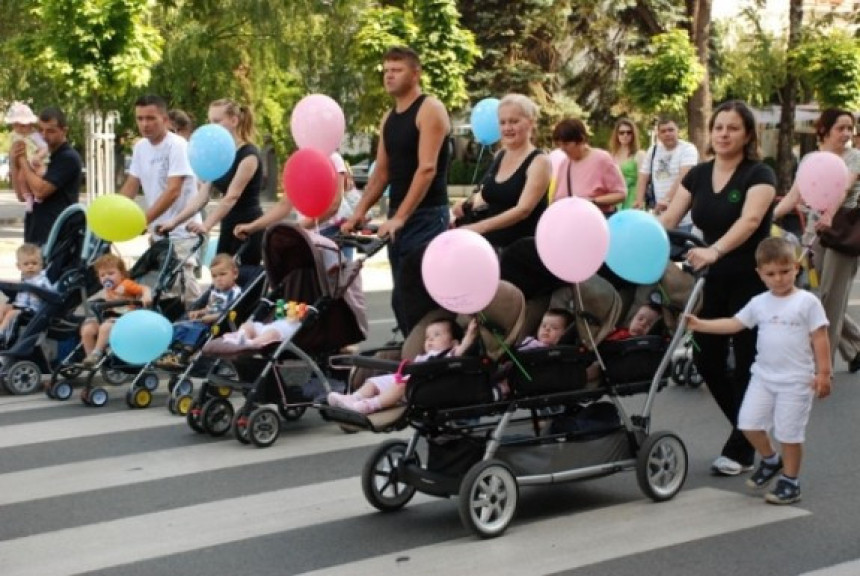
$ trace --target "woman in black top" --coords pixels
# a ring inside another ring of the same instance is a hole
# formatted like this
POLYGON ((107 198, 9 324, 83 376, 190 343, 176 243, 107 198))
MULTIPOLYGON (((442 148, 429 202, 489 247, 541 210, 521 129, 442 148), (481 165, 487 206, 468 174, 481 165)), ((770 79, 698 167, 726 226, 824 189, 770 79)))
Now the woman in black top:
MULTIPOLYGON (((689 250, 688 261, 696 269, 709 267, 704 287, 701 318, 732 317, 754 296, 766 290, 756 271, 754 252, 759 242, 769 235, 776 181, 773 171, 760 161, 754 115, 742 101, 728 101, 714 111, 710 121, 710 149, 713 159, 693 167, 686 176, 661 220, 665 227, 674 228, 689 209, 695 226, 701 229, 708 247, 689 250)), ((695 356, 697 367, 722 411, 732 425, 732 432, 711 469, 716 475, 735 475, 753 469, 754 449, 736 427, 739 408, 747 387, 756 349, 756 331, 745 330, 733 337, 696 333, 695 338, 699 348, 695 356), (728 369, 729 345, 731 341, 735 358, 735 368, 731 375, 728 369)))
POLYGON ((460 227, 473 230, 483 235, 494 247, 503 248, 520 238, 534 236, 537 223, 547 205, 547 192, 551 177, 551 164, 548 156, 532 144, 531 137, 537 120, 538 108, 528 97, 518 94, 508 94, 500 102, 498 111, 501 130, 502 149, 498 152, 490 169, 482 180, 479 192, 468 200, 469 207, 464 210, 464 201, 454 207, 454 215, 460 219, 469 208, 475 214, 483 212, 481 220, 460 227))
MULTIPOLYGON (((224 195, 216 206, 210 211, 202 224, 190 223, 186 226, 192 232, 206 234, 220 222, 220 233, 216 253, 235 254, 243 242, 234 235, 234 227, 257 220, 263 213, 260 203, 260 192, 262 185, 262 164, 259 150, 252 142, 254 133, 253 118, 251 110, 226 98, 210 103, 208 116, 210 123, 219 124, 228 130, 233 137, 237 147, 235 159, 229 171, 216 181, 200 186, 198 194, 174 220, 162 226, 163 232, 169 231, 189 218, 203 208, 209 200, 211 186, 224 195)), ((256 265, 262 261, 262 230, 250 235, 246 241, 250 243, 242 254, 241 264, 256 265)))

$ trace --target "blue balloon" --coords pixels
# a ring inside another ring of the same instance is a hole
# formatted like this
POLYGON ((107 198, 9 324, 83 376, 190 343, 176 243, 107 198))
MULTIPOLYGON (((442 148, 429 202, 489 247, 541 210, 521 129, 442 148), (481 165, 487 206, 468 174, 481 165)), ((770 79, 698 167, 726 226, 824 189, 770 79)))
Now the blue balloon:
POLYGON ((189 162, 193 171, 200 180, 211 182, 219 178, 228 172, 232 165, 236 154, 236 144, 230 132, 221 125, 213 124, 206 124, 195 130, 191 136, 187 150, 189 162))
POLYGON ((153 361, 160 356, 168 349, 173 337, 173 328, 171 323, 162 315, 150 310, 136 310, 125 314, 118 319, 111 330, 109 341, 112 352, 118 357, 129 364, 140 365, 153 361))
POLYGON ((657 218, 646 212, 638 210, 624 210, 617 213, 608 219, 609 233, 609 247, 606 259, 607 266, 619 276, 631 282, 645 285, 657 283, 663 275, 669 260, 669 241, 667 233, 657 218))
POLYGON ((209 238, 206 244, 206 250, 201 260, 201 264, 206 267, 209 268, 213 260, 216 255, 218 244, 218 238, 213 239, 209 238))
POLYGON ((477 141, 481 144, 487 146, 494 144, 500 140, 501 136, 498 115, 499 100, 495 98, 485 98, 477 103, 472 109, 470 117, 471 129, 477 141))

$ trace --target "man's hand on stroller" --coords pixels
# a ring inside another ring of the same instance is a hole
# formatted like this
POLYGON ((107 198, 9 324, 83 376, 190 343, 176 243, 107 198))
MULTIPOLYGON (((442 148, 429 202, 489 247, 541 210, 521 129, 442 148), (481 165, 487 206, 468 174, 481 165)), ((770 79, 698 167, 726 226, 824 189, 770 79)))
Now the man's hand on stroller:
POLYGON ((385 238, 388 237, 393 243, 396 234, 405 224, 405 220, 395 216, 383 222, 379 227, 376 234, 381 238, 385 238))
POLYGON ((245 223, 236 225, 233 229, 234 236, 241 240, 246 240, 249 236, 255 232, 255 231, 250 223, 245 223))
POLYGON ((210 230, 204 223, 194 222, 190 222, 186 225, 186 229, 192 233, 200 235, 208 235, 210 230))

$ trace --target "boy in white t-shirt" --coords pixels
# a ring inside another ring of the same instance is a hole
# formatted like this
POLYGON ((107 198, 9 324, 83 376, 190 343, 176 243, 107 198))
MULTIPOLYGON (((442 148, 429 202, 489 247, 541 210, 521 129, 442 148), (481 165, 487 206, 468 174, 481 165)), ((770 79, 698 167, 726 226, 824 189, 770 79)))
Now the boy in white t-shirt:
POLYGON ((823 306, 816 296, 795 286, 798 267, 794 245, 782 238, 773 237, 762 240, 756 251, 757 272, 769 290, 756 296, 732 318, 700 319, 691 315, 687 317, 688 325, 694 331, 718 334, 732 334, 758 326, 756 359, 751 369, 751 379, 739 412, 737 425, 763 459, 747 483, 751 488, 764 488, 782 472, 773 491, 766 494, 766 501, 773 504, 791 504, 800 500, 801 494, 798 481, 805 430, 814 397, 823 398, 830 394, 832 368, 827 328, 828 323, 823 306), (781 443, 782 457, 773 446, 767 430, 773 430, 773 438, 781 443))

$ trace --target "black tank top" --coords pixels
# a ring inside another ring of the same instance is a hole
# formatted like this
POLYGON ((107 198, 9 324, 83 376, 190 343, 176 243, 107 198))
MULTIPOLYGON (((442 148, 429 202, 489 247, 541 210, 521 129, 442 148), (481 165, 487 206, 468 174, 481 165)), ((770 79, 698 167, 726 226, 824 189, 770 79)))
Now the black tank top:
MULTIPOLYGON (((497 182, 496 177, 500 164, 505 152, 501 151, 484 177, 481 186, 481 194, 488 207, 487 218, 500 214, 513 207, 518 203, 526 183, 528 169, 534 159, 544 152, 540 149, 535 149, 523 160, 514 173, 502 182, 497 182)), ((534 236, 539 219, 547 207, 547 198, 544 194, 531 213, 522 220, 505 228, 489 232, 484 236, 493 246, 504 247, 521 238, 534 236)))
MULTIPOLYGON (((392 109, 383 127, 383 135, 386 153, 388 157, 389 195, 389 216, 394 215, 408 191, 418 166, 419 131, 416 125, 417 114, 427 95, 422 94, 405 111, 398 113, 392 109)), ((449 149, 443 142, 438 155, 436 173, 426 194, 416 209, 446 205, 448 201, 447 190, 447 176, 449 149)))

